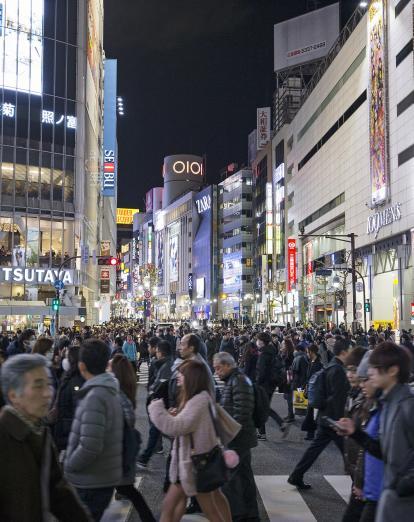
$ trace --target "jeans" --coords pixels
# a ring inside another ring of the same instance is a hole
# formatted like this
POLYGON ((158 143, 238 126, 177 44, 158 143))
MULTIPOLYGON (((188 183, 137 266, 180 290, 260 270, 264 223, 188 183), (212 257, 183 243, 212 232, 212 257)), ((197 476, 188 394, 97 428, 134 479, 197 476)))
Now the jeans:
POLYGON ((150 459, 154 452, 161 436, 161 432, 150 422, 149 436, 146 448, 139 458, 139 462, 140 461, 146 464, 150 459))
MULTIPOLYGON (((271 408, 270 407, 269 416, 274 420, 275 420, 279 427, 280 428, 283 424, 283 419, 279 416, 277 412, 271 408)), ((259 429, 259 434, 266 434, 266 430, 265 425, 262 425, 259 429)), ((273 392, 269 393, 268 394, 269 398, 269 402, 271 405, 272 395, 273 397, 273 392)))
POLYGON ((77 488, 77 492, 81 500, 89 510, 91 514, 94 521, 99 522, 102 517, 104 512, 110 503, 113 495, 114 487, 107 487, 105 488, 90 488, 92 489, 77 488))
POLYGON ((135 509, 139 515, 142 522, 156 522, 155 518, 141 493, 132 485, 125 485, 123 486, 118 486, 116 489, 118 493, 128 498, 134 506, 135 509))
POLYGON ((300 461, 299 461, 291 475, 296 478, 303 478, 304 475, 317 459, 324 449, 328 446, 330 442, 334 442, 343 455, 343 438, 336 434, 336 432, 330 429, 321 427, 319 426, 316 432, 315 438, 305 452, 300 461))
POLYGON ((240 461, 238 466, 232 471, 229 479, 222 488, 224 494, 227 498, 229 502, 231 510, 232 518, 234 520, 259 519, 258 508, 256 494, 256 487, 253 473, 251 465, 251 451, 250 449, 239 454, 240 461))

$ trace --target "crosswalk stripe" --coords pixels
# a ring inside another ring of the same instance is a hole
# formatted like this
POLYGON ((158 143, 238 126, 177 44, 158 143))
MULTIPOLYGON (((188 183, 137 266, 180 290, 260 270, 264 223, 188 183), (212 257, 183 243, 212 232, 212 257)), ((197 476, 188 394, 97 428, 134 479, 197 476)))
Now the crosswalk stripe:
MULTIPOLYGON (((122 500, 118 501, 113 497, 109 506, 105 511, 103 516, 100 522, 124 522, 126 521, 132 506, 129 500, 122 500)), ((135 488, 138 489, 140 484, 142 480, 142 477, 136 477, 135 482, 135 488)))
POLYGON ((328 482, 344 500, 347 504, 348 503, 351 491, 352 484, 352 480, 350 476, 346 475, 324 475, 324 477, 328 482))
POLYGON ((292 486, 287 483, 288 475, 284 476, 255 476, 255 480, 270 522, 316 522, 316 519, 299 492, 296 487, 292 486))

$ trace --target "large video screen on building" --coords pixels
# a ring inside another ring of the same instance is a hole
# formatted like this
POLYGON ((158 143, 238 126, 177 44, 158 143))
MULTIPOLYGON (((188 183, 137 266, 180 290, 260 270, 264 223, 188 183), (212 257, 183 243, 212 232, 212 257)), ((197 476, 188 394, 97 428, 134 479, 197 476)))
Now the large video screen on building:
POLYGON ((41 95, 42 91, 43 40, 42 39, 44 8, 44 0, 0 0, 0 86, 9 89, 41 95))

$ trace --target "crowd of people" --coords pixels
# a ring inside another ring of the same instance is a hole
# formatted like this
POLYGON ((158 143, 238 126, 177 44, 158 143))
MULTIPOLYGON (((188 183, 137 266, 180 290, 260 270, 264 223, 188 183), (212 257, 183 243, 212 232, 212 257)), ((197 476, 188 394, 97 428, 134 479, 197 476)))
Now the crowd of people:
POLYGON ((160 521, 177 522, 187 513, 203 512, 210 521, 260 521, 252 462, 252 449, 267 439, 266 424, 272 419, 285 439, 297 417, 293 398, 299 391, 307 404, 306 414, 300 417, 306 448, 287 481, 299 489, 310 489, 304 476, 331 441, 344 457, 345 469, 352 479, 352 492, 342 522, 385 522, 411 520, 414 509, 414 396, 410 384, 414 376, 414 346, 411 332, 403 332, 397 344, 392 330, 351 333, 342 327, 326 330, 315 325, 287 325, 271 329, 261 325, 201 325, 195 329, 186 323, 165 328, 119 319, 96 327, 61 328, 55 339, 29 329, 0 335, 0 448, 1 456, 0 521, 47 521, 50 514, 62 521, 99 521, 113 498, 130 500, 143 521, 157 520, 135 484, 135 475, 146 469, 155 452, 168 454, 160 521), (139 433, 136 428, 137 400, 145 401, 148 415, 148 433, 139 433), (289 413, 282 418, 272 402, 275 391, 282 393, 289 413), (143 365, 148 365, 147 393, 136 393, 143 365))

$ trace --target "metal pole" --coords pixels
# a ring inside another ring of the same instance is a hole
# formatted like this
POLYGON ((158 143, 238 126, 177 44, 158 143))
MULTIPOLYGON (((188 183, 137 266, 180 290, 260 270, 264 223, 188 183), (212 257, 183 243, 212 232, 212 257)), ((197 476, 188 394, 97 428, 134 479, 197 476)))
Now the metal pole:
POLYGON ((365 308, 366 298, 366 289, 364 277, 362 275, 359 271, 355 269, 354 271, 361 279, 363 287, 363 310, 364 324, 365 334, 367 331, 367 325, 365 308))
POLYGON ((352 283, 353 315, 353 323, 355 323, 357 319, 356 310, 356 270, 355 247, 355 236, 354 232, 349 234, 351 246, 351 264, 352 273, 351 275, 352 279, 352 283))

